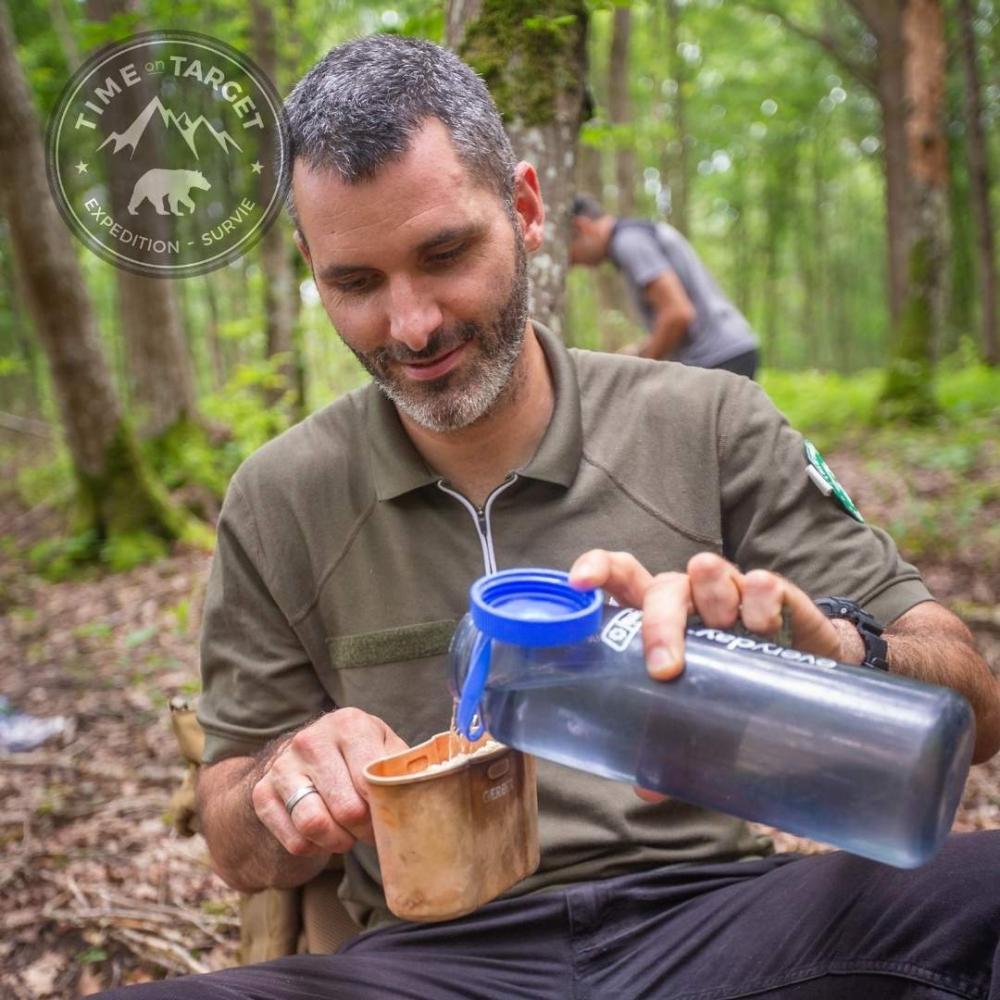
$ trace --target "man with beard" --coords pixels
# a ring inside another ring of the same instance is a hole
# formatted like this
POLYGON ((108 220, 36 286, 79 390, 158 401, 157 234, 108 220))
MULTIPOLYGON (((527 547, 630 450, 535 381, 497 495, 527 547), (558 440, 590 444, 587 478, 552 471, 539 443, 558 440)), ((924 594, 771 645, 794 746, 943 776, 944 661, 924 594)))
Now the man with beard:
POLYGON ((459 920, 427 925, 394 923, 382 893, 362 770, 369 762, 448 728, 451 710, 445 651, 473 580, 485 572, 522 565, 570 567, 577 586, 604 586, 621 603, 645 608, 643 634, 650 674, 667 682, 682 670, 684 623, 696 611, 709 625, 773 634, 786 614, 798 648, 858 664, 871 653, 852 622, 827 619, 805 594, 847 594, 885 622, 890 669, 951 684, 970 699, 978 716, 976 757, 989 757, 1000 739, 998 688, 958 620, 938 606, 890 541, 818 490, 808 474, 803 443, 750 381, 730 374, 567 349, 528 316, 525 256, 542 244, 544 209, 534 168, 515 160, 485 86, 452 53, 418 40, 378 35, 333 49, 299 84, 286 104, 294 142, 293 206, 299 241, 331 321, 374 379, 266 445, 236 473, 226 497, 205 610, 200 717, 208 739, 198 793, 202 826, 216 871, 240 891, 311 885, 336 854, 345 858, 341 897, 365 932, 334 955, 306 955, 129 990, 136 997, 484 997, 987 996, 1000 905, 997 836, 961 837, 920 873, 903 872, 838 853, 819 857, 776 856, 742 821, 539 761, 541 864, 506 896, 459 920))

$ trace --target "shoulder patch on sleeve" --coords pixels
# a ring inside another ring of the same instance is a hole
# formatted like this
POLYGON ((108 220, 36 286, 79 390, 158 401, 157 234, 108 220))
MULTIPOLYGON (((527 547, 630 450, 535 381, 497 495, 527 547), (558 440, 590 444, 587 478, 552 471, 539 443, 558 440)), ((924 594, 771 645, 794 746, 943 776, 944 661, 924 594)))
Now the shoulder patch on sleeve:
POLYGON ((804 444, 807 463, 806 468, 807 475, 820 491, 826 496, 832 495, 840 505, 848 514, 862 524, 865 520, 847 492, 837 479, 819 452, 810 441, 805 440, 804 444))

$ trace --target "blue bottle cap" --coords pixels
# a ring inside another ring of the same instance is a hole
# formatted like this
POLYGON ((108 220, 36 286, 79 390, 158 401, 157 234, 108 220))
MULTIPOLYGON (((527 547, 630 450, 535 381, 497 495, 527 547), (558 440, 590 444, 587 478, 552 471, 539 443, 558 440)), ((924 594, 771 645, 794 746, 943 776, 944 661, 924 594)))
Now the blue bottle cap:
POLYGON ((527 568, 507 570, 479 578, 470 588, 470 611, 473 622, 480 633, 476 638, 456 712, 456 727, 468 740, 478 739, 484 732, 480 701, 488 679, 490 664, 491 640, 495 639, 509 644, 534 647, 567 645, 585 640, 601 628, 603 593, 598 589, 579 591, 570 586, 567 573, 547 569, 527 568))
POLYGON ((511 644, 536 647, 566 645, 585 640, 600 629, 604 594, 598 589, 579 591, 570 586, 568 573, 535 567, 508 570, 482 577, 473 584, 470 591, 470 611, 474 624, 485 636, 511 644))

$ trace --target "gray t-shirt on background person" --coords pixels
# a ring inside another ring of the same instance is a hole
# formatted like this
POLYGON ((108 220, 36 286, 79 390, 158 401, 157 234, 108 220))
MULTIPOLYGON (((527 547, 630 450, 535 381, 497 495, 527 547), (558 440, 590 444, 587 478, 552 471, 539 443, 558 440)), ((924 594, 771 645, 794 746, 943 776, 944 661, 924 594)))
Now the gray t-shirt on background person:
POLYGON ((676 274, 694 307, 695 317, 679 347, 669 356, 671 360, 698 367, 711 368, 757 348, 759 341, 744 316, 726 297, 685 238, 670 225, 643 220, 621 219, 616 222, 609 241, 608 255, 624 276, 630 292, 648 330, 652 327, 654 312, 644 293, 645 286, 667 270, 676 274))

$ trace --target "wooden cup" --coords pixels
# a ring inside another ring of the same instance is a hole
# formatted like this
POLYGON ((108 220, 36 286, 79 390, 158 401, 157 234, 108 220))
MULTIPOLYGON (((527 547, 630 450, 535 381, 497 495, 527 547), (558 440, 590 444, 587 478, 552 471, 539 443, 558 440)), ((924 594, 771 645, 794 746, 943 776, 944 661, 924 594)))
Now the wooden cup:
MULTIPOLYGON (((394 915, 412 921, 437 921, 460 917, 489 901, 534 871, 539 861, 537 822, 536 764, 533 757, 503 746, 489 753, 428 774, 427 767, 450 760, 450 733, 444 732, 399 754, 374 761, 364 771, 370 790, 370 808, 387 903, 394 915)), ((472 745, 471 752, 487 743, 487 735, 472 745)))

